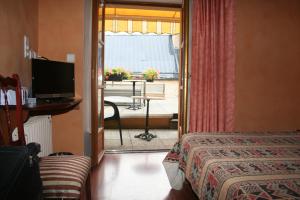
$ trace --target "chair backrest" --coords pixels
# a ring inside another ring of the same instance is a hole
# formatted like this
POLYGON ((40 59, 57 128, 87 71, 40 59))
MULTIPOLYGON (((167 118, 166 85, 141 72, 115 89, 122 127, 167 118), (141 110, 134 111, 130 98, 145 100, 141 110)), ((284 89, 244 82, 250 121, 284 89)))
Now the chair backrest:
POLYGON ((113 115, 109 116, 110 117, 105 117, 104 119, 105 121, 112 120, 119 120, 120 118, 119 110, 116 104, 112 102, 105 100, 104 99, 104 104, 107 105, 111 106, 112 107, 114 111, 113 115))
POLYGON ((1 119, 0 126, 1 124, 0 131, 0 145, 13 145, 18 146, 26 144, 25 139, 24 133, 23 116, 22 106, 21 91, 21 87, 19 78, 17 74, 13 74, 12 77, 4 77, 0 75, 0 119, 1 119), (18 138, 15 142, 13 139, 13 132, 16 126, 17 128, 18 138), (9 105, 9 101, 15 102, 15 105, 9 105))

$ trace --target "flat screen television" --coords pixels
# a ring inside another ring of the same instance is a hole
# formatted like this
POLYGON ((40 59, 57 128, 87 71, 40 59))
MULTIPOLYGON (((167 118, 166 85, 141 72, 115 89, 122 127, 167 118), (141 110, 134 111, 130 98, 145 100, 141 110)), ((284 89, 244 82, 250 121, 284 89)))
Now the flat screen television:
POLYGON ((49 60, 39 59, 32 59, 32 97, 44 99, 65 98, 70 98, 75 96, 75 84, 74 67, 74 63, 69 63, 49 60))

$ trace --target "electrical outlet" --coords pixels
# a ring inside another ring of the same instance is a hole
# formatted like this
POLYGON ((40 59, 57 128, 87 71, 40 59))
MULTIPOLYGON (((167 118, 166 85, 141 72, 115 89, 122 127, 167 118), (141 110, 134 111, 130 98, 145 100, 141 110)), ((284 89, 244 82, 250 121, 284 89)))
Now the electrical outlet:
POLYGON ((75 63, 75 54, 73 53, 67 53, 67 62, 71 63, 75 63))
POLYGON ((24 44, 23 42, 24 46, 24 58, 28 58, 30 55, 30 53, 29 40, 28 36, 24 35, 24 44))

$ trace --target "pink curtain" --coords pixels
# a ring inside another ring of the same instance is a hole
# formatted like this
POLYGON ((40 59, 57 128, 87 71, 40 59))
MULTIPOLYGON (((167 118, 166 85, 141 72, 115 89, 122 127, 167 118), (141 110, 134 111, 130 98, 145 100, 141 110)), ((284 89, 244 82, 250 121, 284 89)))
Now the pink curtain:
POLYGON ((234 83, 235 75, 235 65, 234 16, 234 0, 194 0, 192 14, 192 38, 191 81, 190 104, 189 127, 189 132, 213 132, 232 131, 234 127, 234 113, 235 87, 234 83))

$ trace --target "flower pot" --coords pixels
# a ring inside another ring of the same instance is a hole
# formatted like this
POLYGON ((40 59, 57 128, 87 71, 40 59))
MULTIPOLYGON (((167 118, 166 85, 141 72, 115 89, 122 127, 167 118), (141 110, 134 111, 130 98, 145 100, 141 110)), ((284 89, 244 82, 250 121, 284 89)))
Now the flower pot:
POLYGON ((108 79, 110 81, 122 81, 122 75, 120 74, 113 74, 109 76, 108 79))
POLYGON ((154 82, 154 79, 148 79, 145 81, 150 82, 154 82))

